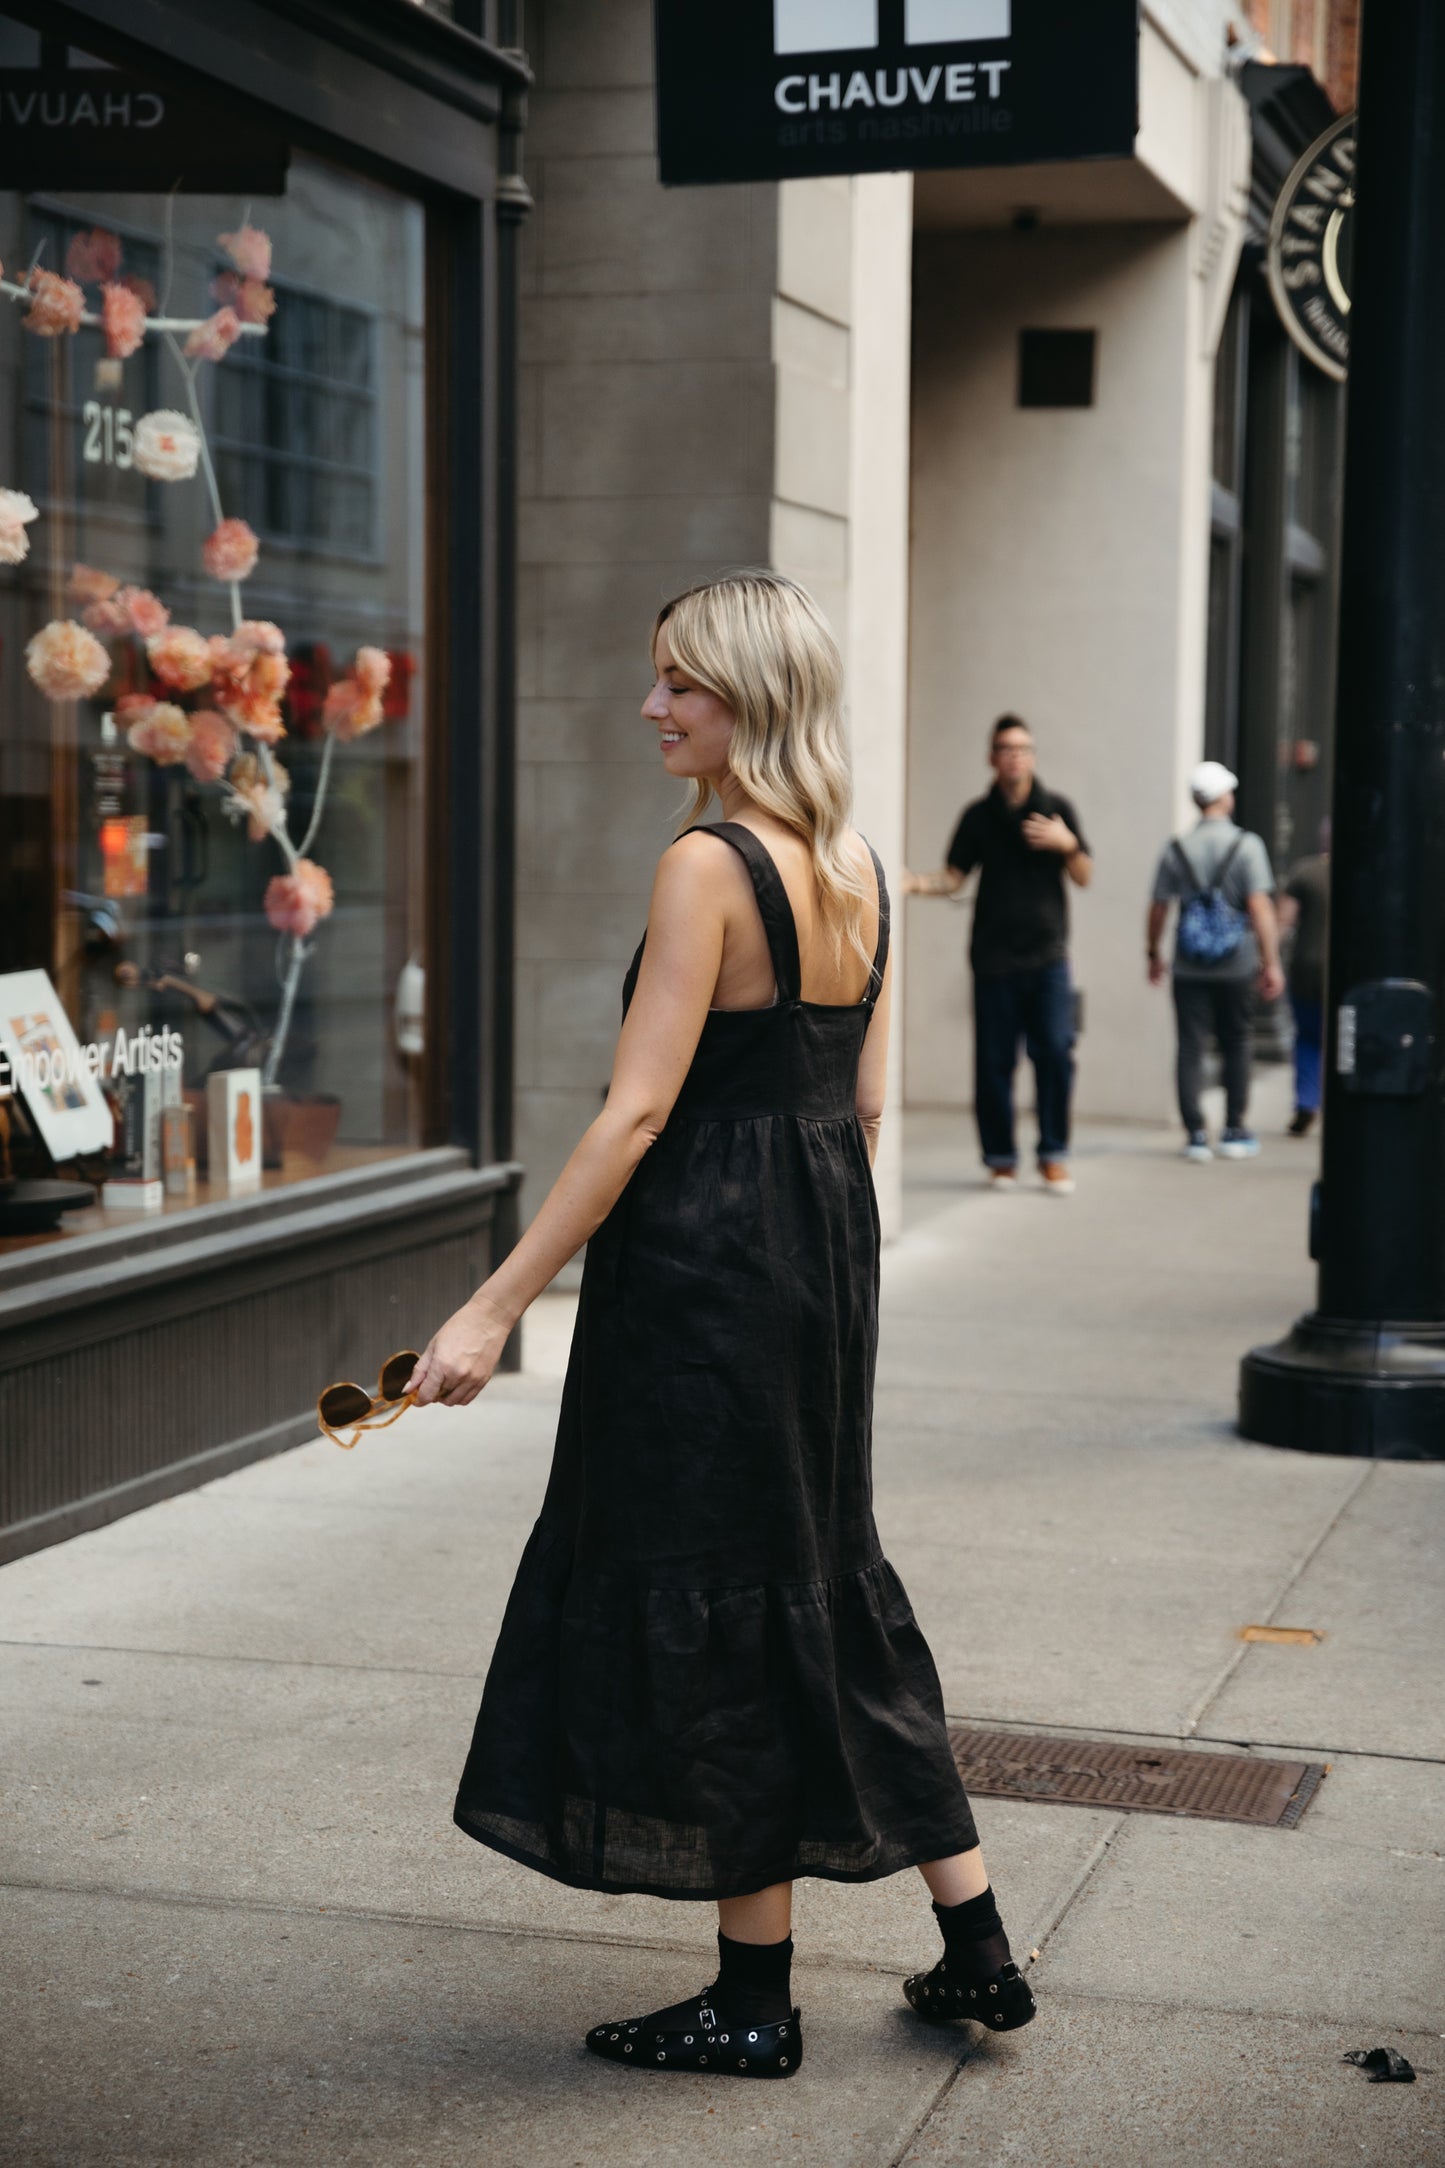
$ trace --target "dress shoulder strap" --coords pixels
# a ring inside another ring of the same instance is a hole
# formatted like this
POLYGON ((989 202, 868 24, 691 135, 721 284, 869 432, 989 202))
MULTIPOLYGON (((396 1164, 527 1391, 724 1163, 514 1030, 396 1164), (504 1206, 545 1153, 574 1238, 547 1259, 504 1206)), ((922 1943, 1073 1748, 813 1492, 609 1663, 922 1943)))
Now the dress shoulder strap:
POLYGON ((770 853, 754 833, 737 822, 701 823, 686 833, 701 832, 715 835, 732 846, 747 864, 771 956, 780 1003, 798 1001, 801 991, 801 967, 795 920, 786 889, 770 853))
POLYGON ((867 990, 867 999, 876 1000, 881 990, 889 952, 890 932, 890 910, 889 897, 882 862, 870 842, 868 846, 876 874, 878 898, 878 938, 867 990))

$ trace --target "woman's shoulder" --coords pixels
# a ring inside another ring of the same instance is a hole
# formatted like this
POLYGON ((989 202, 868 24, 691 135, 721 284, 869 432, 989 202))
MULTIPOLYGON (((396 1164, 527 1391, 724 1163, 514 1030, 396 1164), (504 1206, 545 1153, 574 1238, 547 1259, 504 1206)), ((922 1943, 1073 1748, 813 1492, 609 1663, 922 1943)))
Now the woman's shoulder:
POLYGON ((727 836, 715 833, 720 824, 708 823, 686 830, 663 850, 656 869, 655 892, 665 892, 676 898, 726 895, 733 887, 751 888, 749 872, 738 849, 731 847, 727 836))

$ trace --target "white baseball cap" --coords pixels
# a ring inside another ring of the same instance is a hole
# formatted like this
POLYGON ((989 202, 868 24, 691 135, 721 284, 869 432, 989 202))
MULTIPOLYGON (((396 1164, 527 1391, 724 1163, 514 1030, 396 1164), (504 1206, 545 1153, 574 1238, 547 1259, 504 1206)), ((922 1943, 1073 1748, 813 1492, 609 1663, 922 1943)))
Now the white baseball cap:
POLYGON ((1188 779, 1188 789, 1195 803, 1201 807, 1214 803, 1238 787, 1238 777, 1221 763, 1213 760, 1207 760, 1195 767, 1188 779))

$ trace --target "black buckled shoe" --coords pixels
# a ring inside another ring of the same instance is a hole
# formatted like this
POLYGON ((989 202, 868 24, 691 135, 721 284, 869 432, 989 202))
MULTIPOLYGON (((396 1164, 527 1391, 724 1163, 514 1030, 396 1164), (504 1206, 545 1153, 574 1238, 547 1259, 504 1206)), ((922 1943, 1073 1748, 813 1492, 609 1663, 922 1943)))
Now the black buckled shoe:
POLYGON ((908 1977, 902 1985, 905 1998, 914 2011, 928 2022, 939 2023, 972 2018, 994 2031, 1018 2029, 1033 2020, 1037 2006, 1029 1986, 1013 1962, 1006 1963, 992 1980, 959 1983, 949 1976, 945 1957, 929 1972, 908 1977))
POLYGON ((698 1997, 697 2022, 678 2029, 657 2030, 647 2016, 598 2025, 585 2035, 588 2050, 609 2060, 648 2070, 717 2072, 755 2078, 785 2078, 791 2076, 802 2059, 803 2048, 799 2009, 793 2009, 790 2020, 755 2027, 720 2024, 704 1990, 698 1997))

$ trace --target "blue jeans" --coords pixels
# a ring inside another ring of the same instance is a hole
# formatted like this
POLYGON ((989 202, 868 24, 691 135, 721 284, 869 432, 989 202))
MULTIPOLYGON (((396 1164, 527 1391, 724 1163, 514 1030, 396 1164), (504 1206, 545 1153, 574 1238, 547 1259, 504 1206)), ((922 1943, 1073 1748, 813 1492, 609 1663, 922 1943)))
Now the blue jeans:
POLYGON ((1022 1042, 1035 1071, 1039 1162, 1060 1162, 1068 1157, 1071 1094, 1074 1072, 1074 1000, 1069 963, 1063 961, 1039 969, 975 975, 975 1109, 984 1164, 998 1169, 1017 1165, 1014 1124, 1013 1081, 1022 1042))
POLYGON ((1292 993, 1291 1000, 1295 1023, 1294 1067, 1295 1071, 1295 1105, 1299 1109, 1317 1113, 1321 1104, 1323 1019, 1323 1002, 1298 999, 1292 993))

